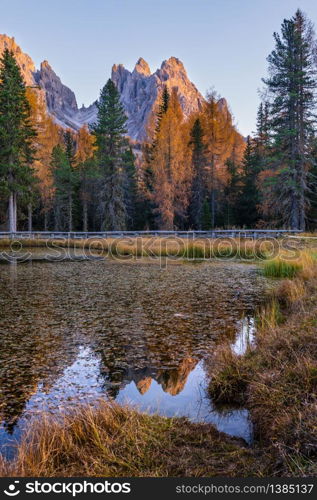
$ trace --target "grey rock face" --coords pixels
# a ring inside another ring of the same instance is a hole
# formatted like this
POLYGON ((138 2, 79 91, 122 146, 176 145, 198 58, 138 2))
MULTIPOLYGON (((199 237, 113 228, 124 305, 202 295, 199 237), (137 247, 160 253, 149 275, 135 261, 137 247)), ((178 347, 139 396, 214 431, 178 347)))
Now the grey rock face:
POLYGON ((152 74, 148 64, 141 57, 136 64, 134 69, 131 73, 121 65, 114 65, 112 69, 112 79, 121 94, 121 100, 128 118, 127 125, 128 133, 131 138, 137 141, 145 139, 147 124, 150 116, 157 104, 164 85, 170 90, 173 88, 177 88, 180 101, 185 117, 188 117, 192 112, 200 110, 203 104, 204 99, 195 86, 188 78, 186 71, 181 61, 173 56, 162 63, 161 68, 152 74))
POLYGON ((60 79, 45 60, 41 65, 40 70, 36 71, 35 65, 30 57, 22 51, 20 47, 16 44, 15 39, 8 36, 0 34, 0 57, 6 47, 12 51, 20 68, 26 84, 28 86, 34 87, 39 86, 40 88, 35 90, 38 94, 39 98, 45 102, 48 113, 52 115, 56 122, 62 126, 77 129, 81 126, 81 122, 77 122, 76 117, 78 110, 76 99, 74 94, 69 88, 62 84, 60 79))
MULTIPOLYGON (((147 132, 147 124, 158 103, 164 84, 170 90, 176 87, 185 118, 193 112, 201 109, 204 99, 193 83, 189 80, 182 62, 173 56, 162 63, 161 67, 152 74, 148 63, 140 57, 131 73, 121 65, 113 65, 111 78, 119 90, 123 106, 127 116, 127 133, 133 141, 141 141, 145 139, 147 132)), ((48 113, 52 115, 57 123, 64 127, 69 127, 77 131, 83 124, 90 124, 96 121, 97 113, 96 102, 88 107, 78 108, 75 93, 62 83, 47 61, 42 62, 40 70, 36 71, 34 64, 31 58, 21 50, 14 40, 6 35, 0 35, 0 55, 6 47, 13 51, 21 70, 27 85, 36 85, 40 87, 39 93, 45 97, 48 113)))
POLYGON ((51 114, 55 117, 57 121, 64 125, 74 128, 78 128, 78 124, 74 118, 78 110, 76 98, 74 92, 64 85, 62 83, 59 77, 55 73, 47 61, 41 63, 40 70, 35 73, 34 76, 36 82, 41 88, 45 90, 47 107, 50 114, 51 114))
MULTIPOLYGON (((113 66, 111 78, 120 92, 122 102, 127 118, 127 131, 130 138, 135 141, 141 141, 145 139, 147 134, 147 126, 149 118, 157 105, 164 85, 170 90, 177 88, 178 94, 185 118, 193 112, 200 110, 203 104, 204 99, 195 86, 188 78, 186 71, 181 61, 174 57, 163 62, 160 68, 152 74, 149 65, 144 59, 140 58, 137 62, 132 72, 128 71, 122 64, 113 66)), ((87 108, 83 107, 76 110, 75 106, 72 106, 70 97, 67 93, 67 106, 64 106, 62 113, 57 115, 55 109, 55 113, 61 122, 70 124, 76 129, 86 123, 90 124, 96 121, 97 115, 97 107, 95 103, 87 108)), ((62 109, 60 105, 58 109, 62 109)))

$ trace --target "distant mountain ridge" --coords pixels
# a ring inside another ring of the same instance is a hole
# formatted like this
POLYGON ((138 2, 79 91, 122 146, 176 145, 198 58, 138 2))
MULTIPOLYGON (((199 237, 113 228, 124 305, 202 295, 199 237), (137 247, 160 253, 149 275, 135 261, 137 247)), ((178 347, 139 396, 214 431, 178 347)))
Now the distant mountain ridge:
POLYGON ((192 112, 199 111, 202 107, 204 99, 193 83, 189 80, 185 69, 182 62, 174 56, 162 62, 161 67, 152 74, 148 64, 142 57, 138 60, 132 72, 126 69, 121 65, 113 65, 111 78, 116 85, 121 95, 121 100, 128 118, 127 126, 130 137, 136 140, 141 140, 145 139, 148 120, 156 105, 163 88, 165 84, 168 89, 177 88, 179 98, 185 117, 188 117, 192 112))
MULTIPOLYGON (((189 79, 183 64, 177 57, 171 57, 162 63, 161 67, 152 74, 148 64, 142 57, 138 60, 132 72, 128 70, 121 64, 113 66, 111 77, 120 92, 121 100, 127 116, 127 131, 131 140, 139 142, 146 138, 148 121, 156 108, 164 85, 169 89, 177 88, 180 101, 185 117, 202 108, 205 99, 189 79)), ((39 70, 36 70, 34 63, 29 55, 25 54, 12 38, 6 35, 0 35, 0 56, 6 47, 13 51, 27 85, 40 87, 39 91, 45 98, 48 112, 60 126, 77 130, 85 124, 90 124, 96 121, 97 113, 96 101, 91 106, 78 108, 76 97, 73 91, 63 84, 61 80, 46 60, 42 62, 39 70)), ((227 102, 223 98, 220 102, 222 106, 227 108, 227 102)))

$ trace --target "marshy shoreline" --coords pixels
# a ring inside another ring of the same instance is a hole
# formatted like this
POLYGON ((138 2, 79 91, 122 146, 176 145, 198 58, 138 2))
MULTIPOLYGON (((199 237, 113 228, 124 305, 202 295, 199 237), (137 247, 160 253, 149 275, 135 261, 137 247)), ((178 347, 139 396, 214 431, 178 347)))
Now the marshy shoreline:
MULTIPOLYGON (((317 358, 316 342, 317 324, 317 268, 314 249, 304 241, 295 258, 289 259, 277 256, 270 260, 264 251, 259 259, 257 241, 239 247, 239 255, 257 263, 266 277, 282 278, 265 299, 265 303, 258 312, 256 342, 244 355, 234 354, 229 344, 217 349, 210 365, 211 382, 209 388, 213 400, 220 403, 243 404, 249 409, 255 432, 255 440, 252 447, 247 447, 243 440, 231 437, 216 430, 213 425, 193 423, 185 418, 168 418, 144 414, 133 409, 100 401, 97 406, 85 406, 59 419, 45 415, 31 425, 17 448, 17 454, 13 461, 0 460, 0 476, 153 476, 239 476, 311 476, 316 474, 317 438, 316 420, 317 358)), ((182 255, 198 261, 206 257, 206 250, 199 241, 193 246, 187 246, 182 255)), ((131 246, 121 246, 118 254, 131 255, 131 246)), ((223 258, 236 258, 226 243, 223 258)), ((209 257, 221 257, 214 251, 209 257)), ((6 247, 6 242, 0 242, 1 249, 6 247)), ((74 246, 80 245, 84 242, 74 242, 74 246)), ((163 256, 156 250, 156 257, 163 256)))

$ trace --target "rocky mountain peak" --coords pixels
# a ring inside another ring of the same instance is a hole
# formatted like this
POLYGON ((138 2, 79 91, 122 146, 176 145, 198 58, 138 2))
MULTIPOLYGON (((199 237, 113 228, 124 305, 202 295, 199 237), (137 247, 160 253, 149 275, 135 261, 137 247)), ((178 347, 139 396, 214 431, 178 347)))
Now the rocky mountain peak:
POLYGON ((20 66, 21 72, 25 81, 27 85, 34 85, 34 77, 33 75, 35 71, 35 67, 34 63, 30 57, 22 51, 20 47, 17 44, 14 37, 10 37, 5 34, 0 34, 0 57, 5 49, 12 51, 16 59, 19 66, 20 66))
POLYGON ((178 58, 174 57, 170 57, 169 59, 163 61, 161 65, 161 70, 163 70, 169 73, 174 72, 182 72, 186 74, 186 71, 182 62, 178 58))
POLYGON ((125 70, 125 69, 123 65, 124 64, 113 64, 112 68, 112 72, 116 73, 121 71, 124 70, 125 70))
POLYGON ((162 63, 161 67, 152 74, 148 64, 143 58, 140 58, 132 72, 128 71, 123 65, 114 65, 112 69, 112 79, 121 94, 121 100, 128 118, 127 125, 128 132, 131 138, 137 141, 145 140, 148 121, 159 100, 164 85, 166 85, 170 91, 176 87, 185 118, 195 111, 201 109, 204 99, 192 82, 188 78, 186 71, 182 62, 177 57, 171 57, 162 63))
POLYGON ((46 69, 52 70, 52 69, 48 61, 47 60, 43 60, 45 61, 42 61, 40 66, 43 71, 46 69))
POLYGON ((45 90, 47 107, 50 114, 54 116, 57 122, 64 126, 75 128, 79 128, 77 124, 73 119, 74 114, 78 112, 78 108, 76 98, 74 92, 72 91, 62 83, 60 79, 53 70, 47 60, 44 60, 40 66, 40 70, 36 72, 34 76, 37 84, 43 89, 45 90))
POLYGON ((30 56, 24 53, 15 41, 15 39, 4 34, 0 34, 0 56, 6 48, 12 51, 21 70, 22 75, 27 86, 32 86, 37 85, 41 88, 36 90, 39 98, 46 103, 47 110, 61 126, 65 127, 79 128, 80 125, 72 119, 78 111, 76 99, 74 93, 64 85, 46 60, 41 63, 40 70, 36 71, 34 63, 30 56))
POLYGON ((134 68, 133 73, 137 73, 149 76, 151 75, 151 71, 149 66, 147 62, 141 57, 140 57, 137 62, 134 68))
MULTIPOLYGON (((192 113, 201 109, 204 103, 203 97, 188 77, 184 66, 181 60, 173 56, 163 61, 160 67, 152 74, 148 64, 141 56, 131 72, 121 64, 113 64, 111 77, 120 93, 121 99, 127 118, 127 131, 131 139, 138 142, 144 140, 147 135, 147 128, 151 117, 156 110, 164 85, 170 90, 176 88, 185 119, 192 113)), ((14 38, 0 33, 0 57, 5 48, 12 50, 21 69, 26 85, 37 85, 41 88, 37 92, 46 104, 47 110, 62 127, 69 127, 77 130, 83 125, 95 122, 97 115, 96 101, 91 106, 78 108, 74 92, 65 86, 49 64, 47 60, 43 60, 37 72, 31 58, 20 49, 14 38)), ((219 99, 219 107, 225 112, 230 113, 225 99, 219 99)))

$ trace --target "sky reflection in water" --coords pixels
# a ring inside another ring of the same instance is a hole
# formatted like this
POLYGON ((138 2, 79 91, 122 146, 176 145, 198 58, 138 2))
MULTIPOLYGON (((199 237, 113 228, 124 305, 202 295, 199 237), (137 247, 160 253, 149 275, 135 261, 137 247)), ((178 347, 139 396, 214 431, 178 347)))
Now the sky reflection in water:
POLYGON ((173 265, 164 271, 154 264, 127 264, 108 262, 38 263, 18 265, 14 273, 6 266, 1 266, 0 322, 0 412, 3 422, 0 432, 0 441, 4 446, 12 439, 19 439, 21 430, 27 420, 26 416, 48 411, 64 411, 79 403, 94 403, 97 398, 112 398, 121 404, 133 404, 143 411, 169 416, 186 416, 195 421, 211 422, 220 430, 251 442, 253 432, 245 409, 216 410, 206 393, 209 372, 204 367, 218 343, 230 340, 234 351, 241 355, 249 339, 252 344, 254 333, 254 321, 248 318, 256 304, 264 283, 253 267, 230 263, 191 265, 173 265))

